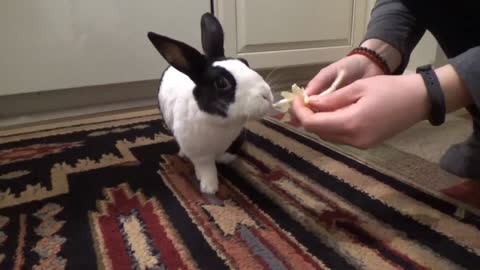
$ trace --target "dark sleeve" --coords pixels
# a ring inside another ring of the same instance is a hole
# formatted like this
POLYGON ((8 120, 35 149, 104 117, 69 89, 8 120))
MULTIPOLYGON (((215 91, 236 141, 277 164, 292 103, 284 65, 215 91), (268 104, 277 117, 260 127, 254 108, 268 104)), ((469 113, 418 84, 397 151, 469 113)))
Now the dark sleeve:
POLYGON ((399 67, 393 72, 396 74, 401 74, 405 70, 413 50, 426 31, 425 27, 421 25, 413 15, 400 0, 377 0, 373 9, 372 9, 370 21, 369 21, 365 40, 374 38, 382 40, 399 50, 402 56, 402 61, 399 67))
POLYGON ((449 59, 449 63, 453 66, 457 73, 464 83, 467 89, 470 93, 477 107, 480 108, 480 46, 477 46, 470 49, 455 57, 449 59))

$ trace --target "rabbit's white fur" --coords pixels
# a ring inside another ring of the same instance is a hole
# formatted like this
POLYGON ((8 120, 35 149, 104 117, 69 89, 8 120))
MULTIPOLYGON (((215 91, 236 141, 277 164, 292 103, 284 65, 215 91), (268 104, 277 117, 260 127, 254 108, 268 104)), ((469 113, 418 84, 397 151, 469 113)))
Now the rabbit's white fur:
POLYGON ((200 181, 201 191, 207 193, 215 193, 218 189, 217 171, 215 161, 227 161, 232 160, 232 156, 223 156, 230 145, 240 134, 248 118, 257 118, 266 114, 273 100, 273 96, 270 88, 260 75, 238 60, 231 59, 214 62, 212 66, 221 66, 233 75, 237 83, 234 103, 230 105, 226 117, 209 114, 201 111, 194 97, 193 92, 195 84, 188 76, 173 67, 169 67, 165 72, 161 83, 158 95, 159 103, 165 121, 180 146, 180 154, 184 155, 191 160, 195 168, 196 176, 200 181))

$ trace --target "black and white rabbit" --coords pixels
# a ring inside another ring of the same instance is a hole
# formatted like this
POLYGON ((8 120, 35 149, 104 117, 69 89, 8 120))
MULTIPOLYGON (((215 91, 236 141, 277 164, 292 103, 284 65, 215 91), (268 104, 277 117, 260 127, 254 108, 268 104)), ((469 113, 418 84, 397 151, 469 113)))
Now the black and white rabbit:
POLYGON ((236 156, 226 151, 230 148, 237 148, 241 143, 240 136, 248 119, 263 117, 272 106, 273 97, 270 87, 259 74, 250 68, 244 59, 236 58, 227 58, 224 54, 224 34, 221 24, 212 14, 206 13, 201 18, 201 33, 202 45, 205 55, 185 43, 152 32, 148 32, 148 37, 155 47, 170 65, 164 72, 161 81, 158 94, 160 109, 167 126, 172 132, 180 148, 179 154, 190 159, 194 166, 197 178, 200 182, 201 191, 205 193, 215 193, 218 189, 218 182, 217 171, 215 162, 229 162, 234 160, 236 156))

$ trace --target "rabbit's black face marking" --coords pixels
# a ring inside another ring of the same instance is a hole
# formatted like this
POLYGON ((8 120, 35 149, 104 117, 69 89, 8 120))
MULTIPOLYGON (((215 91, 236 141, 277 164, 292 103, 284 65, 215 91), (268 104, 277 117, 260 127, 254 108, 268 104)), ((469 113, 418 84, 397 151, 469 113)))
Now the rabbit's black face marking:
POLYGON ((201 110, 210 114, 218 115, 223 117, 227 117, 229 106, 235 102, 235 96, 237 83, 233 76, 225 68, 217 66, 212 66, 206 70, 201 81, 198 83, 193 92, 196 102, 201 110))

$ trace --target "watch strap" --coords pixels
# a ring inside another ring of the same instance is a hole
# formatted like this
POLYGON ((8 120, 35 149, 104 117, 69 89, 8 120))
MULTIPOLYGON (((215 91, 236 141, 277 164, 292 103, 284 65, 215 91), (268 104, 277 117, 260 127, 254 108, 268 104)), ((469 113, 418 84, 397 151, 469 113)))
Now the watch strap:
POLYGON ((428 93, 431 101, 431 109, 429 121, 433 126, 438 126, 444 123, 445 119, 446 111, 445 99, 439 80, 431 66, 432 65, 425 65, 417 68, 416 72, 421 75, 423 79, 428 93))

